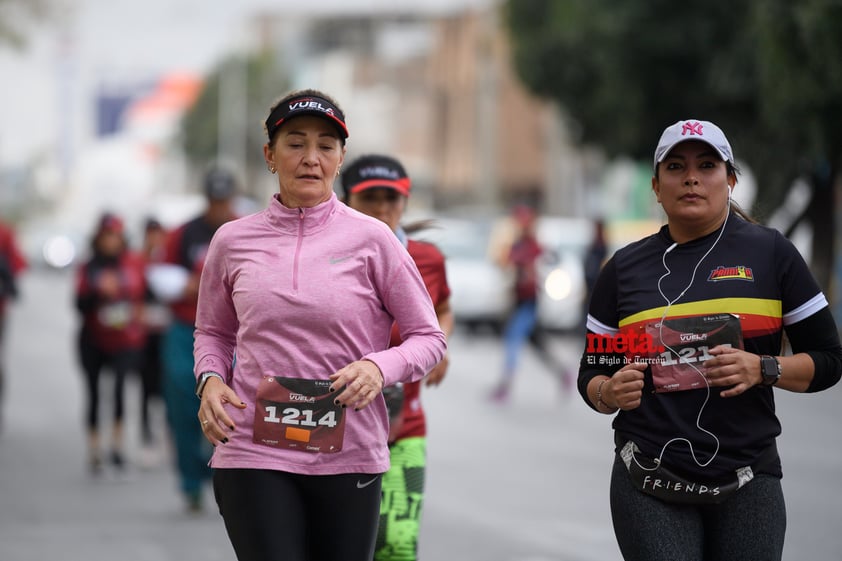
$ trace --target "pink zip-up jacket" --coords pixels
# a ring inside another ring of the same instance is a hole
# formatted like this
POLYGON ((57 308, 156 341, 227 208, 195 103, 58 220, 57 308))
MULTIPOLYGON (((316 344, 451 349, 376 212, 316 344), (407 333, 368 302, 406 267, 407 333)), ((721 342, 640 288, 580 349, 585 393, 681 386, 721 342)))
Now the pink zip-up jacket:
POLYGON ((210 464, 217 468, 258 468, 317 475, 348 473, 383 473, 389 468, 388 417, 382 394, 363 410, 345 409, 344 441, 339 452, 313 452, 254 443, 255 417, 266 412, 255 411, 257 388, 268 377, 324 379, 353 361, 368 358, 380 368, 386 385, 420 379, 445 356, 446 342, 427 291, 413 261, 394 233, 383 223, 347 207, 333 194, 329 200, 312 208, 291 209, 283 206, 276 194, 266 210, 221 225, 211 242, 201 278, 194 343, 195 375, 210 371, 219 373, 247 405, 247 409, 227 408, 237 428, 229 434, 229 443, 217 445, 210 464), (392 323, 400 325, 403 344, 388 349, 392 323))

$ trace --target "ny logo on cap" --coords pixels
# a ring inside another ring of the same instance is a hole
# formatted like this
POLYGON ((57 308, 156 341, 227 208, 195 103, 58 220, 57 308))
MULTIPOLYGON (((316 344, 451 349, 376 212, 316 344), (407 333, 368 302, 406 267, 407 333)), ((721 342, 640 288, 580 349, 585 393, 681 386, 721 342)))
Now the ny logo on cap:
POLYGON ((685 122, 682 126, 682 136, 686 136, 688 133, 692 136, 693 135, 703 135, 703 128, 702 123, 698 122, 685 122))

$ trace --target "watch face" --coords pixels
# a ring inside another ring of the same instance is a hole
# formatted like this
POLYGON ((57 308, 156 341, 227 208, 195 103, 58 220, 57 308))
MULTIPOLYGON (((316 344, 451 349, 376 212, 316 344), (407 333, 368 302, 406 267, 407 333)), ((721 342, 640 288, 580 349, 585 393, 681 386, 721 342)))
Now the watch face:
POLYGON ((774 357, 768 356, 763 356, 761 359, 761 374, 763 378, 763 383, 766 385, 772 385, 779 379, 780 375, 779 363, 774 357))

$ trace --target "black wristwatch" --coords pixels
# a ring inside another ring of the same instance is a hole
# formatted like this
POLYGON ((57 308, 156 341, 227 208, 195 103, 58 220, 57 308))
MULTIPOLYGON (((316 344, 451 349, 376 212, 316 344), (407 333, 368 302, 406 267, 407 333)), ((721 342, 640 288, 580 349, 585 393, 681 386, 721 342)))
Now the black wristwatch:
POLYGON ((777 358, 769 355, 762 355, 760 358, 760 367, 762 379, 762 385, 767 386, 771 386, 777 383, 781 376, 781 367, 777 358))

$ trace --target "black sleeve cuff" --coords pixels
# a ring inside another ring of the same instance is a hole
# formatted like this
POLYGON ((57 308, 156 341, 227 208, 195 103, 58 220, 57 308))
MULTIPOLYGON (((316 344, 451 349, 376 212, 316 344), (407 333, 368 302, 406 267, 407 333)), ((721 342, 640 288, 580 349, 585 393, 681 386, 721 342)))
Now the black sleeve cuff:
POLYGON ((842 348, 839 337, 838 329, 829 308, 825 307, 815 314, 785 328, 794 354, 799 353, 806 353, 811 357, 814 363, 814 377, 806 391, 810 393, 824 390, 838 383, 842 374, 842 348))

